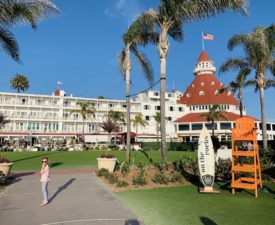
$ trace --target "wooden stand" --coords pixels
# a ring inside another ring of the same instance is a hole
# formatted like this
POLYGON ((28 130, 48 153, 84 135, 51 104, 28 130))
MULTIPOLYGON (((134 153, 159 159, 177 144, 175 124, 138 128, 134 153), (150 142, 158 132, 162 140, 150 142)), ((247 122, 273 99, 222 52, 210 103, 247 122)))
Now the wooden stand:
POLYGON ((220 191, 216 189, 212 188, 209 188, 199 187, 199 192, 205 194, 220 194, 220 191))
POLYGON ((253 118, 247 116, 240 118, 235 121, 236 127, 232 129, 232 181, 231 186, 232 190, 232 194, 235 194, 235 188, 249 189, 255 191, 255 197, 258 198, 258 186, 262 187, 261 166, 260 168, 259 151, 257 141, 256 130, 254 127, 255 122, 253 118), (247 144, 249 143, 251 145, 244 145, 244 143, 247 144), (244 163, 241 162, 243 159, 244 163))

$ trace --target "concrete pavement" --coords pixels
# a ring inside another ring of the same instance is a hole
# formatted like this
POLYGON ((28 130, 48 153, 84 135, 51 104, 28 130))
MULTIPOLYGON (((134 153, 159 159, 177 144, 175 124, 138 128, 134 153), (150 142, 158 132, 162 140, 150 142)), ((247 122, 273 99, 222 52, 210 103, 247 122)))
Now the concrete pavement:
POLYGON ((90 173, 67 173, 56 173, 51 175, 51 180, 49 184, 49 204, 45 206, 40 206, 42 198, 41 186, 39 180, 39 175, 30 173, 20 177, 16 178, 14 183, 1 190, 0 195, 0 224, 3 225, 88 225, 146 225, 141 221, 139 221, 134 213, 130 211, 124 203, 117 199, 113 193, 106 189, 94 174, 90 173))

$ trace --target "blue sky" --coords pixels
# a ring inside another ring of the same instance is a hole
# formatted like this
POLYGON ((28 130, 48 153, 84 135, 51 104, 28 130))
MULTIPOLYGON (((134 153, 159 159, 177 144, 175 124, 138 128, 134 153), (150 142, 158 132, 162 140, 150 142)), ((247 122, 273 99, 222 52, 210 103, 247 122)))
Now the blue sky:
MULTIPOLYGON (((21 57, 23 64, 19 65, 0 50, 0 91, 12 91, 9 86, 10 79, 17 73, 26 75, 30 81, 30 88, 26 93, 51 94, 55 89, 58 80, 63 82, 62 88, 70 95, 85 97, 96 97, 100 95, 114 99, 125 99, 125 85, 118 68, 117 57, 119 52, 123 47, 121 36, 127 29, 128 24, 141 12, 151 7, 157 7, 158 0, 64 0, 55 0, 53 1, 62 11, 61 15, 44 21, 40 23, 37 31, 33 31, 29 26, 25 25, 18 26, 12 30, 20 45, 21 57)), ((275 22, 275 2, 271 0, 260 1, 252 0, 250 4, 248 18, 231 12, 200 21, 185 24, 183 28, 185 36, 183 43, 171 42, 167 62, 167 89, 173 89, 173 83, 176 89, 183 92, 190 83, 194 77, 192 72, 197 59, 202 50, 201 41, 201 31, 213 34, 215 37, 214 41, 205 42, 205 49, 214 62, 217 69, 226 58, 243 54, 242 49, 238 48, 231 52, 226 49, 227 41, 232 35, 244 32, 249 32, 258 25, 267 26, 275 22)), ((260 107, 258 94, 249 88, 244 90, 244 101, 249 115, 260 118, 260 107)), ((148 87, 146 82, 137 64, 133 62, 131 92, 135 93, 148 87)), ((268 120, 275 121, 275 108, 274 99, 275 89, 270 89, 265 92, 267 116, 268 120)), ((148 46, 144 51, 152 63, 156 81, 159 77, 159 60, 155 46, 148 46)), ((234 79, 234 73, 229 72, 221 75, 215 74, 225 84, 234 79)))

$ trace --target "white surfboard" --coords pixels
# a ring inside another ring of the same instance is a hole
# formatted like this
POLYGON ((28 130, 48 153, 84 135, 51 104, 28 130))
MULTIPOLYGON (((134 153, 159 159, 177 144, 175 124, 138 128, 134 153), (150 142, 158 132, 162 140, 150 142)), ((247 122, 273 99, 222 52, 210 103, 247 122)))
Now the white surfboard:
POLYGON ((200 134, 198 146, 198 161, 201 180, 205 188, 205 190, 212 190, 213 188, 214 181, 215 175, 215 159, 213 145, 208 129, 207 129, 204 124, 200 134))

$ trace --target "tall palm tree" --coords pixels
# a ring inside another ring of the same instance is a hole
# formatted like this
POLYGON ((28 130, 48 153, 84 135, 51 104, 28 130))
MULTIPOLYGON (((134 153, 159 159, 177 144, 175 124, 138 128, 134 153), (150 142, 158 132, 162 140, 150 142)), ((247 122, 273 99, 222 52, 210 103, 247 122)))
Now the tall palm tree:
POLYGON ((10 122, 10 121, 6 119, 6 115, 5 117, 1 112, 0 114, 0 131, 5 125, 6 124, 10 122))
POLYGON ((87 120, 90 116, 94 116, 95 114, 95 108, 90 106, 92 105, 88 102, 79 102, 77 103, 80 107, 80 109, 71 110, 70 112, 71 114, 73 113, 77 113, 81 115, 82 119, 83 126, 82 127, 82 137, 84 143, 84 129, 86 118, 87 120))
MULTIPOLYGON (((240 104, 239 111, 240 109, 240 117, 244 116, 243 115, 243 89, 246 85, 247 80, 247 76, 250 74, 251 70, 250 68, 243 68, 242 70, 241 68, 235 80, 230 82, 228 87, 223 88, 218 91, 221 93, 222 93, 227 90, 229 90, 234 94, 236 94, 237 93, 240 104)), ((226 61, 221 67, 221 72, 224 72, 229 70, 230 68, 230 61, 226 61)))
POLYGON ((104 122, 103 120, 103 122, 101 126, 101 127, 104 131, 108 132, 108 140, 110 146, 111 144, 111 134, 112 132, 117 130, 117 124, 112 118, 108 117, 107 118, 104 122))
POLYGON ((0 43, 5 52, 12 57, 16 62, 20 62, 19 51, 19 46, 13 34, 9 29, 19 24, 24 23, 28 23, 36 30, 38 21, 51 16, 55 15, 59 13, 59 9, 51 2, 47 0, 0 0, 0 43))
POLYGON ((130 53, 132 53, 141 66, 143 73, 150 84, 153 82, 153 71, 150 63, 144 54, 138 50, 138 46, 144 46, 149 43, 154 43, 157 39, 157 34, 152 33, 152 29, 142 26, 140 26, 139 22, 135 21, 128 29, 126 33, 123 36, 124 49, 120 52, 119 56, 119 60, 120 70, 126 82, 126 99, 127 109, 126 113, 127 133, 126 158, 127 163, 129 161, 131 152, 130 143, 131 122, 130 113, 130 87, 131 79, 130 75, 131 69, 131 62, 130 53))
POLYGON ((161 113, 159 112, 155 112, 157 113, 153 116, 156 122, 156 126, 157 136, 157 143, 159 143, 159 131, 161 128, 160 124, 161 122, 161 113))
POLYGON ((23 75, 17 74, 16 75, 16 76, 11 79, 10 84, 11 88, 17 90, 17 93, 21 93, 19 92, 21 91, 25 92, 24 91, 28 90, 29 86, 29 82, 27 77, 23 75))
POLYGON ((138 128, 139 126, 144 127, 149 124, 148 123, 147 121, 143 119, 143 117, 142 113, 137 113, 134 118, 133 123, 134 127, 136 127, 136 142, 138 142, 138 128))
POLYGON ((227 46, 230 51, 238 46, 242 46, 245 54, 244 58, 234 60, 233 58, 230 66, 235 69, 237 64, 242 60, 242 68, 248 67, 255 70, 255 80, 256 90, 259 90, 260 97, 261 111, 262 135, 263 141, 263 145, 264 149, 267 149, 267 143, 266 120, 265 101, 264 94, 264 90, 269 87, 268 83, 268 79, 266 73, 269 70, 275 76, 275 68, 274 70, 275 62, 275 57, 274 53, 275 47, 274 41, 275 31, 274 25, 267 28, 257 27, 250 33, 234 35, 228 42, 228 46, 227 46))
POLYGON ((165 162, 167 158, 166 153, 166 136, 165 113, 165 103, 166 81, 166 58, 168 53, 169 45, 168 36, 175 41, 183 41, 183 33, 182 28, 183 24, 189 22, 207 17, 214 16, 229 10, 240 12, 246 15, 246 9, 248 4, 248 0, 226 0, 228 1, 220 0, 160 0, 158 9, 151 9, 143 13, 138 19, 142 25, 155 28, 158 35, 157 49, 160 60, 160 95, 161 117, 161 144, 162 160, 165 162))
POLYGON ((210 107, 208 112, 206 113, 201 114, 202 117, 206 117, 207 121, 210 122, 211 122, 212 136, 213 137, 214 137, 215 123, 215 121, 220 120, 218 119, 222 118, 226 120, 227 120, 227 118, 225 113, 226 111, 222 109, 220 109, 220 106, 216 104, 211 107, 210 107))
MULTIPOLYGON (((108 113, 108 117, 114 120, 114 123, 115 121, 118 125, 118 122, 121 122, 125 124, 125 120, 124 118, 125 116, 124 112, 110 110, 108 113)), ((115 144, 116 146, 117 136, 118 128, 115 132, 115 144)))

